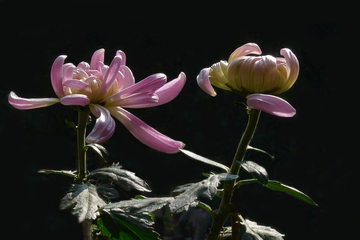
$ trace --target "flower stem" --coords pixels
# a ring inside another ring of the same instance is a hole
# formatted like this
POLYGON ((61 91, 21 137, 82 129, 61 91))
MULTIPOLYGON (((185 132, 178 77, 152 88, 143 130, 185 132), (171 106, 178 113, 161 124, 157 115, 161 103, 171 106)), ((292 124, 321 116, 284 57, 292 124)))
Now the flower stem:
POLYGON ((78 120, 77 133, 78 153, 78 180, 79 182, 83 182, 86 177, 86 173, 87 169, 86 164, 86 157, 85 144, 86 128, 90 112, 90 109, 87 107, 83 108, 81 108, 78 112, 78 120))
MULTIPOLYGON (((81 107, 78 111, 78 121, 77 132, 78 154, 78 175, 77 179, 79 183, 84 183, 86 180, 87 171, 86 160, 85 139, 86 135, 86 127, 88 122, 90 111, 89 107, 85 106, 87 107, 81 107)), ((92 222, 93 221, 85 219, 82 223, 83 235, 83 239, 86 240, 91 240, 92 238, 92 232, 91 228, 92 222)))
MULTIPOLYGON (((218 211, 214 213, 212 226, 211 227, 211 234, 208 235, 208 240, 217 240, 220 232, 229 214, 233 211, 233 207, 231 203, 233 194, 235 187, 235 180, 225 182, 224 189, 220 206, 218 211)), ((232 174, 238 175, 241 165, 240 162, 244 160, 245 154, 253 136, 257 126, 259 119, 261 111, 256 109, 249 109, 249 118, 247 126, 237 148, 230 171, 231 175, 232 174)), ((233 226, 234 230, 239 228, 237 226, 233 226)))

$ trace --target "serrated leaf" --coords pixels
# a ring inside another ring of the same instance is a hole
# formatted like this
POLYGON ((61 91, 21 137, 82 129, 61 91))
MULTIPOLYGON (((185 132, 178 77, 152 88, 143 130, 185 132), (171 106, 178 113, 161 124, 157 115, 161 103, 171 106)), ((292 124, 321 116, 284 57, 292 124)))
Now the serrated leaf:
POLYGON ((102 209, 111 209, 120 208, 125 210, 126 211, 137 213, 141 213, 145 212, 150 213, 163 207, 166 205, 170 204, 174 199, 173 197, 168 197, 150 198, 146 198, 142 196, 141 198, 134 199, 117 202, 108 204, 102 207, 102 209))
POLYGON ((265 240, 283 240, 284 234, 282 234, 276 230, 268 226, 266 226, 258 225, 256 222, 246 219, 246 222, 249 227, 259 236, 265 240))
POLYGON ((101 216, 103 227, 103 233, 105 229, 107 235, 111 234, 110 240, 120 239, 133 240, 141 240, 145 239, 150 240, 159 240, 159 234, 154 231, 150 226, 154 224, 154 223, 150 215, 145 213, 136 213, 124 211, 120 209, 114 210, 103 210, 101 216))
POLYGON ((226 171, 227 172, 229 172, 230 168, 225 165, 201 156, 190 151, 183 149, 179 149, 180 151, 189 157, 196 160, 207 164, 210 165, 220 168, 226 171))
POLYGON ((128 191, 135 189, 139 191, 146 192, 151 192, 151 190, 149 186, 145 181, 138 177, 133 172, 126 170, 122 169, 121 166, 117 165, 113 165, 110 167, 108 167, 95 170, 88 175, 90 177, 97 177, 109 182, 113 182, 128 191))
POLYGON ((266 169, 254 162, 250 161, 242 161, 244 162, 240 162, 241 166, 252 176, 259 180, 261 183, 266 184, 268 183, 268 175, 266 169))
POLYGON ((98 194, 108 199, 114 199, 119 197, 118 192, 114 188, 109 185, 105 184, 100 184, 102 185, 96 185, 98 194))
POLYGON ((107 203, 99 196, 98 191, 96 186, 90 183, 86 183, 84 184, 73 184, 68 192, 65 196, 61 201, 60 205, 60 209, 63 210, 68 208, 72 208, 72 214, 78 217, 78 222, 83 222, 84 220, 88 220, 95 219, 99 215, 98 208, 103 206, 107 203))
POLYGON ((220 181, 227 181, 234 180, 239 176, 231 174, 224 173, 220 174, 211 174, 210 177, 200 182, 183 185, 176 188, 173 192, 184 192, 179 195, 175 197, 174 201, 169 205, 171 213, 177 213, 183 211, 187 211, 189 207, 197 205, 197 201, 196 201, 199 196, 204 196, 211 199, 216 195, 218 186, 220 181))
POLYGON ((269 180, 266 186, 268 188, 272 190, 279 191, 286 193, 294 197, 304 201, 312 205, 317 206, 318 206, 311 198, 302 192, 292 187, 286 185, 278 181, 270 180, 269 180))
POLYGON ((76 172, 77 171, 65 170, 55 170, 41 169, 43 170, 39 170, 38 173, 51 174, 56 174, 63 175, 75 178, 77 177, 76 172))

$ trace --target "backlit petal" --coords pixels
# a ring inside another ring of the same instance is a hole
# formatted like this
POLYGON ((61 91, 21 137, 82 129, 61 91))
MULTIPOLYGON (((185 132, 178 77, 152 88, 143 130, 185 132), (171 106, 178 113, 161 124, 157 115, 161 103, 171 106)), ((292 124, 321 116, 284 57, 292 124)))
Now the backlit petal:
POLYGON ((121 57, 117 56, 115 56, 108 69, 107 70, 102 83, 99 93, 98 92, 99 97, 101 97, 107 92, 114 82, 119 70, 121 63, 121 57))
POLYGON ((70 95, 64 96, 64 97, 60 99, 60 103, 67 106, 71 105, 78 106, 84 106, 88 104, 89 104, 90 100, 89 100, 88 96, 81 94, 72 94, 70 95))
POLYGON ((250 109, 257 109, 268 113, 279 117, 292 117, 296 114, 296 110, 292 107, 290 103, 279 97, 271 95, 263 94, 252 94, 247 97, 247 104, 250 109))
POLYGON ((281 49, 280 54, 285 57, 286 63, 286 67, 288 80, 285 86, 283 87, 285 91, 290 88, 294 84, 297 79, 299 72, 299 63, 297 58, 290 49, 286 48, 282 48, 284 49, 281 49))
POLYGON ((132 114, 125 110, 120 107, 110 107, 108 109, 112 115, 116 118, 140 141, 146 145, 152 148, 162 152, 169 153, 175 153, 179 152, 179 148, 184 148, 185 144, 180 141, 174 140, 166 136, 154 129, 132 114))
POLYGON ((91 59, 90 65, 90 69, 93 70, 100 70, 97 68, 98 64, 96 63, 100 62, 104 62, 104 55, 105 49, 100 49, 96 51, 95 51, 91 59))
POLYGON ((152 107, 160 105, 167 103, 171 101, 176 97, 177 97, 180 92, 183 88, 185 84, 186 80, 186 76, 182 71, 177 78, 167 83, 163 86, 157 90, 156 89, 155 93, 158 97, 158 101, 150 103, 147 107, 152 107))
POLYGON ((261 55, 262 53, 260 48, 257 44, 253 43, 249 43, 245 44, 236 49, 230 56, 228 62, 230 63, 236 58, 250 54, 252 54, 261 55))
POLYGON ((209 77, 209 72, 211 68, 206 68, 202 69, 197 77, 197 82, 200 88, 208 94, 214 97, 217 95, 210 82, 209 77))
POLYGON ((63 88, 62 84, 63 70, 63 65, 65 60, 67 56, 65 55, 59 55, 55 60, 52 66, 51 73, 51 82, 54 90, 57 96, 60 98, 64 96, 63 88))
POLYGON ((17 96, 14 92, 10 92, 8 99, 9 103, 15 108, 22 110, 34 109, 39 108, 50 106, 61 101, 57 98, 22 98, 17 96))
POLYGON ((92 112, 97 118, 94 128, 92 130, 86 138, 86 142, 91 143, 100 143, 105 141, 109 139, 113 134, 115 130, 115 122, 113 118, 111 117, 110 113, 107 109, 100 105, 96 104, 92 104, 91 103, 90 108, 92 112))

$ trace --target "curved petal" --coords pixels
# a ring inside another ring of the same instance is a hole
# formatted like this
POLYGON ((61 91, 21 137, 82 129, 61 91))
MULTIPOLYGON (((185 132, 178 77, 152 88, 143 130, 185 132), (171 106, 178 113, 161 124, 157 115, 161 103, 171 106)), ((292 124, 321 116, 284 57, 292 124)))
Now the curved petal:
POLYGON ((120 106, 126 108, 140 108, 151 107, 152 105, 153 104, 158 102, 159 98, 156 94, 152 93, 144 93, 140 94, 137 94, 129 95, 119 99, 116 101, 109 98, 109 102, 104 105, 106 107, 116 106, 120 106))
POLYGON ((253 43, 248 43, 246 44, 245 44, 236 49, 230 56, 228 60, 229 64, 230 63, 236 58, 250 54, 262 55, 262 52, 260 48, 257 44, 253 43))
POLYGON ((155 91, 160 88, 166 83, 167 79, 166 75, 161 73, 157 73, 159 74, 154 74, 149 76, 137 83, 119 92, 123 95, 131 94, 136 93, 142 93, 155 91))
POLYGON ((96 51, 95 51, 93 55, 92 56, 90 64, 90 69, 93 70, 100 70, 97 68, 98 64, 96 63, 100 62, 104 62, 104 55, 105 49, 100 49, 96 51))
POLYGON ((9 103, 15 108, 22 110, 34 109, 39 108, 50 106, 61 101, 57 98, 22 98, 17 96, 14 92, 10 92, 8 99, 9 103))
POLYGON ((123 74, 123 78, 121 79, 119 79, 119 85, 118 83, 119 89, 120 90, 121 90, 131 86, 135 84, 135 79, 131 71, 127 66, 123 65, 121 66, 119 71, 123 74))
POLYGON ((119 49, 116 53, 116 56, 120 56, 122 60, 122 61, 121 65, 124 66, 122 65, 126 65, 126 56, 124 52, 120 50, 119 49))
POLYGON ((174 140, 166 136, 154 129, 132 114, 125 110, 120 107, 110 107, 108 109, 112 115, 120 121, 139 141, 152 148, 162 152, 169 153, 175 153, 179 152, 179 148, 184 148, 185 146, 184 142, 174 140))
POLYGON ((115 56, 108 69, 107 70, 102 83, 98 94, 99 96, 103 96, 110 88, 114 82, 118 72, 121 65, 121 57, 117 56, 115 56))
POLYGON ((64 96, 64 97, 60 99, 60 103, 67 106, 71 105, 80 106, 84 106, 88 104, 89 104, 90 100, 89 100, 88 96, 81 94, 72 94, 70 95, 64 96))
POLYGON ((206 68, 202 69, 197 77, 197 82, 200 88, 208 94, 214 97, 217 95, 210 82, 209 77, 209 72, 211 68, 206 68))
POLYGON ((104 103, 108 106, 112 106, 116 105, 116 102, 132 96, 132 95, 136 95, 137 96, 143 94, 153 93, 158 89, 162 87, 166 82, 166 75, 162 74, 154 74, 137 83, 106 98, 106 99, 102 100, 102 103, 104 103))
MULTIPOLYGON (((180 92, 183 88, 185 84, 186 80, 186 76, 185 73, 181 72, 177 78, 167 83, 163 86, 157 90, 156 89, 155 93, 158 97, 158 101, 149 103, 147 107, 151 107, 158 106, 167 103, 171 101, 176 97, 177 97, 180 92)), ((142 106, 145 107, 146 107, 146 106, 142 106)))
POLYGON ((92 104, 91 103, 90 108, 93 114, 98 117, 95 124, 94 128, 92 130, 86 138, 86 142, 91 143, 100 143, 105 141, 109 139, 113 134, 115 130, 115 122, 113 118, 111 117, 110 113, 107 109, 100 105, 96 104, 92 104))
POLYGON ((247 97, 247 103, 249 108, 252 109, 257 109, 268 113, 279 117, 292 117, 296 114, 296 110, 288 102, 283 99, 276 96, 264 94, 252 94, 248 96, 247 97))
POLYGON ((287 75, 288 80, 285 87, 284 87, 286 90, 290 88, 295 82, 298 76, 299 72, 299 63, 297 58, 290 49, 286 48, 282 48, 284 49, 281 49, 280 54, 284 57, 286 61, 286 65, 287 75))
POLYGON ((61 55, 57 57, 54 62, 51 69, 51 82, 54 90, 57 96, 60 98, 64 96, 63 88, 62 84, 63 70, 63 65, 65 60, 67 56, 65 55, 61 55))

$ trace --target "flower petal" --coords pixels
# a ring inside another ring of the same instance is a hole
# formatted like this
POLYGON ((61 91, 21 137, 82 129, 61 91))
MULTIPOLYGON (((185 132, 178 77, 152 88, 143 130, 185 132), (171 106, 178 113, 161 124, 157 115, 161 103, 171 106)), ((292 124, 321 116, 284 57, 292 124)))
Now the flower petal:
POLYGON ((96 104, 92 104, 91 103, 90 108, 92 112, 95 116, 98 116, 94 127, 90 133, 86 138, 86 142, 89 143, 100 143, 105 141, 109 139, 113 134, 115 130, 115 122, 113 118, 111 116, 109 111, 104 107, 100 105, 96 104))
POLYGON ((91 59, 90 65, 90 69, 93 70, 100 70, 97 68, 98 64, 96 63, 100 62, 104 62, 104 55, 105 49, 100 49, 96 51, 95 51, 91 59))
POLYGON ((217 95, 210 82, 209 77, 209 72, 211 68, 206 68, 202 69, 197 77, 197 82, 200 88, 208 94, 214 97, 217 95))
POLYGON ((119 70, 123 75, 124 76, 120 79, 119 77, 119 84, 118 82, 119 90, 121 90, 127 88, 135 84, 135 79, 131 71, 127 66, 123 65, 121 67, 120 65, 120 70, 119 70))
POLYGON ((177 78, 167 83, 163 86, 157 90, 156 89, 155 93, 158 97, 158 101, 154 102, 151 102, 148 106, 148 107, 152 107, 161 105, 167 103, 171 101, 176 97, 177 97, 180 92, 183 88, 185 84, 186 80, 186 76, 185 73, 181 72, 177 78))
POLYGON ((62 84, 63 70, 63 65, 65 60, 67 56, 65 55, 59 55, 55 60, 52 66, 51 73, 51 82, 54 90, 57 96, 60 98, 64 96, 63 88, 62 84))
POLYGON ((143 94, 153 93, 158 89, 162 87, 166 82, 166 75, 162 74, 154 74, 137 83, 125 89, 120 91, 117 93, 110 96, 103 100, 101 101, 107 106, 112 106, 116 105, 116 102, 121 101, 125 98, 127 98, 133 95, 137 96, 143 94))
POLYGON ((230 56, 228 62, 230 63, 236 58, 250 54, 262 55, 262 52, 260 48, 257 44, 253 43, 248 43, 246 44, 245 44, 236 49, 230 56))
POLYGON ((120 67, 121 65, 121 57, 117 56, 115 56, 108 69, 107 70, 100 88, 98 95, 101 97, 108 91, 114 82, 117 75, 120 67))
POLYGON ((124 52, 120 50, 119 49, 116 53, 116 56, 120 56, 122 60, 121 65, 126 65, 126 56, 124 52))
POLYGON ((299 72, 299 63, 297 58, 290 49, 286 48, 282 48, 284 49, 281 49, 280 54, 285 57, 286 63, 286 67, 288 80, 285 87, 284 87, 286 90, 290 88, 294 84, 297 79, 299 72))
POLYGON ((296 114, 296 110, 288 102, 281 98, 276 96, 264 94, 252 94, 248 96, 247 97, 247 103, 249 108, 252 109, 257 109, 268 113, 279 117, 292 117, 296 114))
POLYGON ((110 103, 105 104, 106 107, 113 106, 120 106, 126 108, 140 108, 151 107, 152 105, 153 104, 158 102, 159 98, 156 94, 152 93, 141 93, 143 94, 138 94, 128 95, 116 101, 112 101, 110 97, 109 99, 110 103))
POLYGON ((8 99, 9 103, 15 108, 22 110, 34 109, 39 108, 50 106, 61 101, 57 98, 22 98, 17 96, 14 92, 10 92, 8 99))
POLYGON ((162 134, 148 125, 138 118, 132 114, 125 110, 120 107, 110 107, 108 109, 112 115, 120 121, 139 141, 152 148, 162 152, 169 153, 175 153, 179 152, 179 148, 184 148, 185 146, 184 142, 174 140, 162 134))
POLYGON ((71 105, 80 106, 84 106, 88 104, 89 104, 90 100, 89 100, 88 96, 81 94, 72 94, 70 95, 64 96, 64 97, 60 99, 60 103, 67 106, 71 105))

